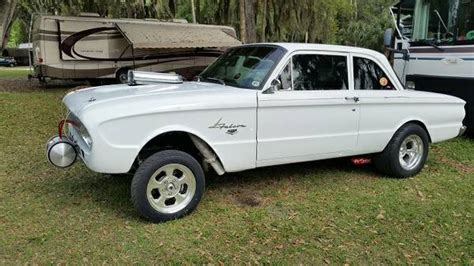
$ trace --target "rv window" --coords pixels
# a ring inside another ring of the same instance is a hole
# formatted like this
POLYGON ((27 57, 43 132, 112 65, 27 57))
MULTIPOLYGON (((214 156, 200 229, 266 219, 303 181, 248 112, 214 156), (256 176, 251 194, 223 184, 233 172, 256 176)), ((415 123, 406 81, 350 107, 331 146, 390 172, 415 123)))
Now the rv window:
POLYGON ((399 28, 403 36, 411 40, 413 36, 414 16, 415 0, 407 0, 402 3, 400 3, 395 6, 394 11, 397 15, 400 10, 399 24, 399 28))
POLYGON ((474 0, 460 1, 459 4, 458 20, 457 41, 465 41, 474 42, 474 0))
POLYGON ((453 1, 439 0, 417 0, 416 3, 409 1, 402 5, 402 15, 400 18, 400 27, 404 35, 407 37, 411 36, 416 45, 417 43, 422 44, 428 40, 437 43, 470 42, 474 42, 474 0, 453 1), (410 14, 406 15, 407 12, 411 12, 413 19, 408 18, 410 14), (412 34, 408 34, 410 33, 409 27, 412 27, 412 34), (406 29, 405 25, 410 25, 406 29))

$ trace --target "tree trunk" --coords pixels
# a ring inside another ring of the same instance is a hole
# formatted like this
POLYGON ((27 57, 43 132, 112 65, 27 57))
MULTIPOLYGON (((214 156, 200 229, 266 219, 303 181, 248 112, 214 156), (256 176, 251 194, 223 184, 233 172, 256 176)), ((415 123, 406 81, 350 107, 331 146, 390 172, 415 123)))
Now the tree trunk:
POLYGON ((273 13, 274 11, 273 18, 273 23, 272 23, 275 30, 276 38, 277 36, 276 40, 281 41, 282 39, 281 32, 281 28, 280 26, 282 22, 281 21, 281 10, 275 0, 272 1, 273 13))
POLYGON ((229 21, 230 15, 229 10, 230 4, 230 0, 222 0, 220 1, 224 1, 224 10, 223 14, 224 18, 224 25, 229 25, 230 23, 230 19, 229 21))
POLYGON ((240 36, 242 43, 247 43, 246 23, 246 11, 245 4, 245 0, 239 0, 239 8, 240 26, 240 36))
POLYGON ((173 18, 177 17, 176 16, 176 0, 169 0, 168 2, 169 8, 173 18))
POLYGON ((196 23, 196 14, 195 5, 194 1, 196 0, 191 0, 192 17, 193 23, 196 23))
POLYGON ((247 43, 254 43, 257 41, 256 34, 255 12, 255 0, 245 0, 245 17, 246 35, 246 39, 247 43))
POLYGON ((218 5, 218 9, 216 17, 216 22, 223 25, 228 25, 229 23, 229 0, 219 0, 218 5))
POLYGON ((263 0, 263 8, 262 21, 261 36, 260 40, 261 42, 265 42, 266 40, 266 34, 267 12, 268 4, 267 0, 263 0))
POLYGON ((354 0, 353 5, 354 3, 354 11, 355 11, 354 15, 354 19, 357 20, 358 18, 358 9, 357 0, 354 0))
POLYGON ((194 0, 196 1, 195 4, 196 20, 197 23, 200 23, 201 22, 201 18, 200 5, 201 7, 200 3, 200 0, 194 0))

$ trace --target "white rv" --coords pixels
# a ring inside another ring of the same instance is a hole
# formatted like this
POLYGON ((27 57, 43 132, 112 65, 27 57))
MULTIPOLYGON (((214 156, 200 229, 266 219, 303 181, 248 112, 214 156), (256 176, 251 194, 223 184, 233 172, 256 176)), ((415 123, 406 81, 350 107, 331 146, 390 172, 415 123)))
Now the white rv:
POLYGON ((417 90, 437 92, 456 96, 466 101, 466 116, 464 123, 472 133, 474 128, 474 0, 401 0, 390 9, 395 23, 395 38, 391 38, 392 34, 390 30, 386 31, 384 43, 392 52, 393 66, 399 78, 409 86, 417 90))
POLYGON ((46 78, 59 79, 85 80, 113 78, 121 82, 126 81, 128 70, 132 69, 157 72, 175 72, 189 79, 202 70, 219 56, 226 48, 240 44, 234 29, 230 27, 198 24, 162 22, 155 20, 123 19, 113 19, 94 17, 79 17, 39 16, 34 21, 32 29, 34 76, 42 80, 46 78))

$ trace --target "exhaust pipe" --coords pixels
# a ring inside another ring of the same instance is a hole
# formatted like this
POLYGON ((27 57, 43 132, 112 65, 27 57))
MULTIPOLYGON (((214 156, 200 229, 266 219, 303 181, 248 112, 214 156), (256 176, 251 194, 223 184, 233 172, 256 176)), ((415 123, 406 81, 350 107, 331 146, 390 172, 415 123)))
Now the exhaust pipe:
POLYGON ((190 138, 197 148, 205 158, 205 161, 211 165, 218 175, 223 175, 225 172, 223 166, 219 160, 216 155, 206 143, 200 139, 193 135, 189 134, 190 138))

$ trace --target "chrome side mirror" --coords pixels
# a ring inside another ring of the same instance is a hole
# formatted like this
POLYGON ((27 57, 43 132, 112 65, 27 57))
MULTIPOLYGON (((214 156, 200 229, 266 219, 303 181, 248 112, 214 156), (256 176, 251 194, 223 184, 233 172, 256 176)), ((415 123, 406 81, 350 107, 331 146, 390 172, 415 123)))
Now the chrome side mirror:
POLYGON ((281 90, 282 84, 280 80, 278 79, 273 79, 271 83, 269 88, 268 88, 262 93, 270 94, 274 93, 279 90, 281 90))

